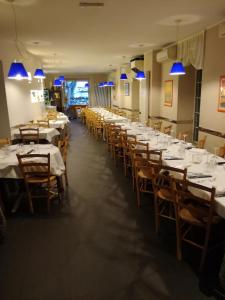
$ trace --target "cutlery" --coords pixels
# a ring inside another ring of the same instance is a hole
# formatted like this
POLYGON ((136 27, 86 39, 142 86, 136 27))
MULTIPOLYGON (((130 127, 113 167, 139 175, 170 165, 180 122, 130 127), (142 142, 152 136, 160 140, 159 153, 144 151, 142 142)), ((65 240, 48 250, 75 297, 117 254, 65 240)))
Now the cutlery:
MULTIPOLYGON (((165 160, 185 160, 183 158, 173 157, 169 157, 165 158, 165 160)), ((166 150, 166 149, 165 148, 165 150, 166 150)))
POLYGON ((35 149, 32 149, 30 150, 25 154, 31 154, 34 150, 35 149))
POLYGON ((199 178, 210 178, 213 176, 209 175, 202 175, 204 174, 200 175, 201 174, 197 175, 188 175, 188 178, 192 179, 199 178))
POLYGON ((221 165, 225 164, 225 161, 221 162, 217 162, 217 165, 221 165))

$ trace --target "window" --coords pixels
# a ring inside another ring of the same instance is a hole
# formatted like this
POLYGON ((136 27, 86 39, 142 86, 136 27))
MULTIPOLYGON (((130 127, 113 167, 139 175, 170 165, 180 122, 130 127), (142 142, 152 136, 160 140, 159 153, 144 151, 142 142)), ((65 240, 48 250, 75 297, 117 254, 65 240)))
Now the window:
POLYGON ((68 106, 73 105, 88 105, 89 101, 89 96, 88 87, 86 86, 88 83, 88 81, 82 80, 76 80, 78 81, 73 80, 65 81, 64 85, 65 89, 65 95, 67 99, 67 102, 68 106))

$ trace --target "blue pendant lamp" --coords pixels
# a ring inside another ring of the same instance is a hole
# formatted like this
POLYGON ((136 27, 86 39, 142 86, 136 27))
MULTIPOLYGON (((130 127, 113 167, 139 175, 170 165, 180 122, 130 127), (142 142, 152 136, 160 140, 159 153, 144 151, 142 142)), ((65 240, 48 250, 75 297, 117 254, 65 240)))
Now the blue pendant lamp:
POLYGON ((62 75, 58 77, 58 81, 59 80, 62 82, 66 81, 65 80, 65 76, 63 75, 62 75))
POLYGON ((127 80, 128 79, 126 73, 121 73, 120 80, 127 80))
POLYGON ((38 79, 42 79, 46 78, 46 77, 42 69, 36 69, 33 77, 38 79))
POLYGON ((115 86, 114 82, 113 81, 109 81, 108 83, 108 87, 112 87, 115 86))
POLYGON ((90 88, 90 84, 88 83, 86 83, 85 86, 85 88, 88 88, 86 89, 90 88))
POLYGON ((11 79, 21 80, 24 79, 28 79, 28 74, 25 68, 22 63, 18 62, 17 63, 16 61, 12 63, 9 70, 8 74, 8 78, 11 79))
MULTIPOLYGON (((172 67, 169 74, 170 75, 174 76, 179 75, 184 75, 186 74, 185 69, 181 61, 176 61, 172 66, 172 67)), ((177 19, 179 20, 175 20, 176 28, 176 45, 178 45, 178 38, 179 30, 179 26, 181 22, 181 20, 177 19)))
POLYGON ((172 67, 169 74, 174 76, 179 75, 184 75, 186 74, 185 69, 182 63, 183 62, 175 62, 172 66, 172 67))
POLYGON ((103 87, 107 87, 108 86, 108 82, 103 82, 103 87))
POLYGON ((99 86, 100 88, 104 86, 102 85, 105 83, 102 82, 98 84, 98 88, 99 86))
POLYGON ((142 80, 146 79, 145 74, 143 71, 138 71, 140 72, 136 73, 136 79, 138 80, 142 80))
POLYGON ((54 80, 53 86, 56 87, 61 87, 62 85, 62 83, 58 78, 54 80))

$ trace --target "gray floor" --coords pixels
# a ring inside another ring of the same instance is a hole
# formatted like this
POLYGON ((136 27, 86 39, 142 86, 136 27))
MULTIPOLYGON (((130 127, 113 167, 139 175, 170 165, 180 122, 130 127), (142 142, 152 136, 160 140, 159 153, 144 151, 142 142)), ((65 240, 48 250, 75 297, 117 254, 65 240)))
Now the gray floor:
POLYGON ((35 217, 31 217, 27 210, 18 212, 16 216, 9 218, 6 241, 0 247, 0 298, 6 300, 76 300, 109 300, 186 299, 210 299, 199 291, 197 276, 186 261, 178 262, 175 257, 174 230, 165 235, 157 236, 154 232, 154 228, 151 199, 145 199, 142 209, 137 209, 130 179, 123 176, 122 168, 114 166, 106 150, 104 143, 95 141, 87 132, 85 127, 75 120, 72 124, 72 138, 70 146, 68 166, 69 180, 68 196, 62 209, 58 208, 57 204, 53 205, 51 217, 41 213, 36 213, 35 217))

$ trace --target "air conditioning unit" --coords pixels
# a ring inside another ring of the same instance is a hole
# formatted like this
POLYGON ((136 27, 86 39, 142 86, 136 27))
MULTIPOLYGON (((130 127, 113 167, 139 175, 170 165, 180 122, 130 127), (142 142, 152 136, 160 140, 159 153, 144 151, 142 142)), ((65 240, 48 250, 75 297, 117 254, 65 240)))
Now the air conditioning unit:
POLYGON ((175 46, 171 46, 173 47, 166 48, 161 51, 157 53, 156 58, 157 62, 161 63, 166 61, 170 59, 175 60, 177 56, 177 47, 175 46))
POLYGON ((130 64, 131 70, 132 70, 136 73, 140 71, 143 71, 144 69, 144 56, 138 56, 136 57, 135 57, 130 60, 130 64))
POLYGON ((225 36, 225 22, 224 22, 220 24, 219 27, 219 36, 220 38, 224 38, 225 36))

